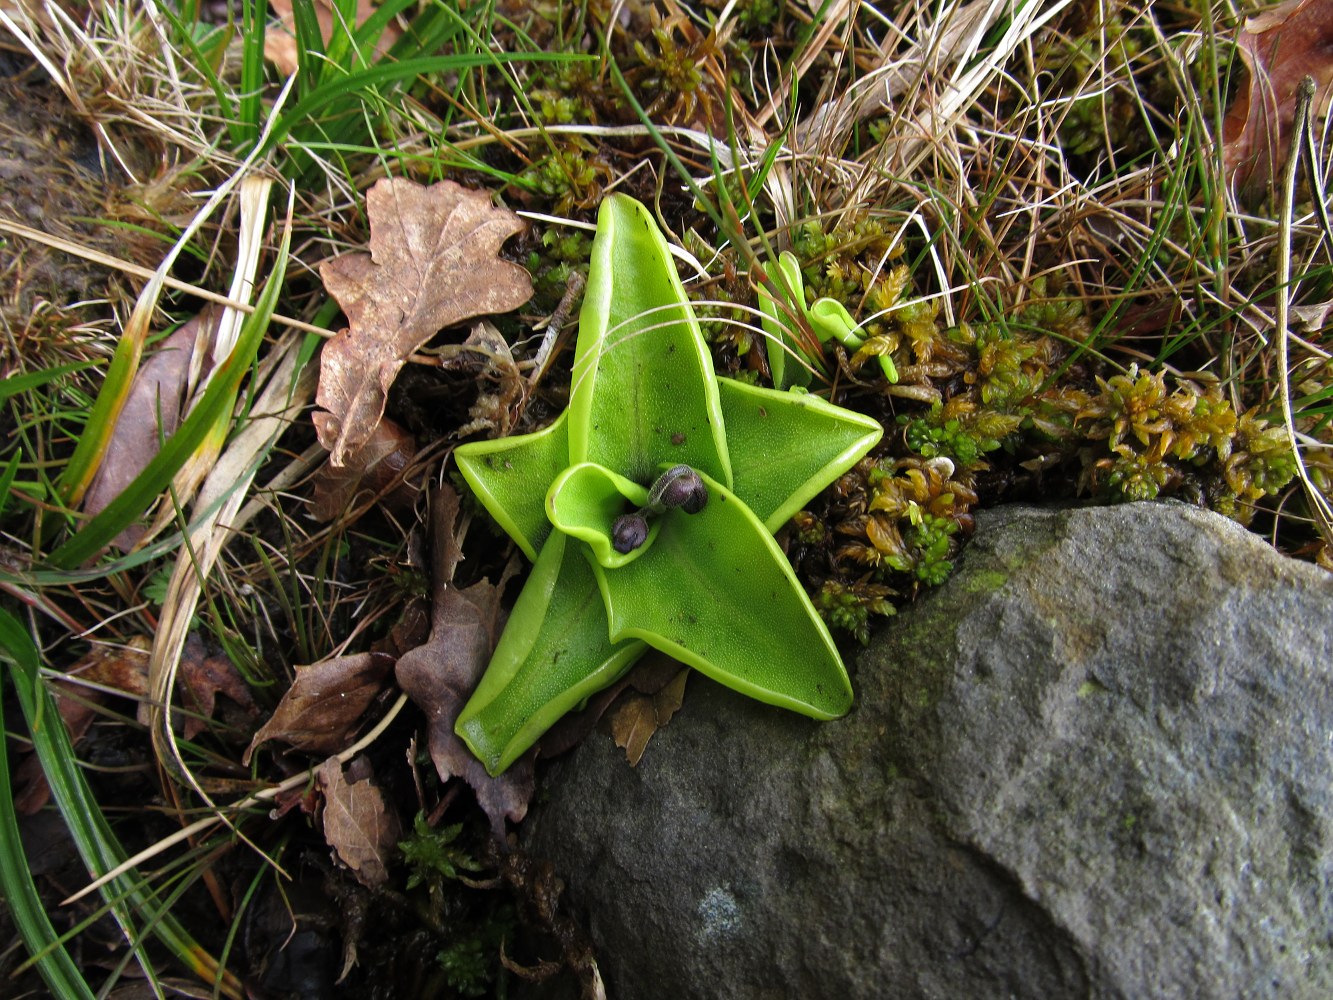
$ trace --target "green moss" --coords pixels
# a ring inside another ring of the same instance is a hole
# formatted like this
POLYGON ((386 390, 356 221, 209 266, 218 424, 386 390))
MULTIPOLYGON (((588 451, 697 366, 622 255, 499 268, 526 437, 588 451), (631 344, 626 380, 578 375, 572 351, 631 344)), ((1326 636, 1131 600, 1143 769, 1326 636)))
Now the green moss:
POLYGON ((1080 699, 1084 699, 1095 695, 1107 693, 1108 689, 1102 684, 1094 679, 1090 678, 1083 681, 1076 692, 1076 696, 1080 699))
POLYGON ((605 187, 611 177, 610 167, 594 151, 590 145, 580 139, 563 138, 543 157, 524 170, 519 176, 519 183, 530 191, 538 194, 551 201, 555 214, 568 214, 576 209, 589 209, 600 201, 605 187))
POLYGON ((966 594, 976 594, 991 593, 999 590, 1007 584, 1010 577, 1007 572, 1000 570, 980 570, 971 572, 959 578, 958 584, 966 594))
POLYGON ((1014 416, 1003 422, 990 421, 994 430, 1000 431, 1000 437, 990 436, 976 411, 959 412, 959 406, 951 407, 947 415, 943 402, 935 402, 925 413, 914 416, 903 414, 897 417, 898 424, 904 428, 904 440, 909 449, 926 458, 945 457, 954 462, 956 467, 964 469, 977 468, 984 454, 1001 447, 1000 438, 1018 429, 1022 419, 1014 416))

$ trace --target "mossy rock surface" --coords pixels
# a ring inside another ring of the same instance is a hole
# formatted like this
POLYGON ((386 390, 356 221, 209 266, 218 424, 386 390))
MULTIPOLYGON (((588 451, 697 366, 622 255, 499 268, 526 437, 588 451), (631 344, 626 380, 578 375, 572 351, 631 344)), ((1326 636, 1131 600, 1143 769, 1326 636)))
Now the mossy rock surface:
POLYGON ((525 848, 554 860, 595 940, 610 995, 621 998, 690 997, 1324 997, 1333 996, 1333 784, 1328 734, 1333 730, 1333 576, 1282 557, 1233 523, 1186 506, 1137 504, 1099 509, 1007 509, 985 512, 952 580, 887 623, 856 666, 857 706, 845 720, 822 725, 756 704, 694 676, 681 714, 657 734, 637 769, 600 733, 546 773, 545 798, 525 826, 525 848))

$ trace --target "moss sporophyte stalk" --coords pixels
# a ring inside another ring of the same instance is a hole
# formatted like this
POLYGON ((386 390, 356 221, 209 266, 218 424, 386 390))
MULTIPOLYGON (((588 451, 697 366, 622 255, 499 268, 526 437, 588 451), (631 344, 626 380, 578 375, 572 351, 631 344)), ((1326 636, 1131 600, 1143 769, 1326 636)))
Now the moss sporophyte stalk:
POLYGON ((504 771, 562 715, 620 677, 648 648, 657 648, 745 695, 819 719, 837 718, 851 707, 852 689, 837 648, 772 535, 820 491, 862 458, 883 434, 879 423, 806 393, 762 389, 717 376, 663 236, 644 205, 617 193, 602 202, 580 320, 569 407, 553 424, 536 433, 460 446, 455 453, 459 468, 479 500, 535 564, 481 682, 458 719, 456 731, 493 775, 504 771))

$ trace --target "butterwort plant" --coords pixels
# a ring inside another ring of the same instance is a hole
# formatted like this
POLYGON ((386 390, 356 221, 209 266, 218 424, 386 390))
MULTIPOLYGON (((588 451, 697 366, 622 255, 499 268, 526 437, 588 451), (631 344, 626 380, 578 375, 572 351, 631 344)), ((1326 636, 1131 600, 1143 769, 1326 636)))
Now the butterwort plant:
POLYGON ((459 469, 479 500, 534 564, 478 688, 457 719, 456 731, 492 774, 500 774, 565 713, 619 678, 648 648, 656 648, 745 695, 819 719, 834 719, 850 709, 853 691, 837 648, 772 535, 807 502, 868 452, 883 434, 880 424, 807 393, 763 389, 718 376, 662 234, 642 203, 614 193, 600 207, 577 339, 570 403, 559 419, 537 433, 462 445, 454 452, 459 469))

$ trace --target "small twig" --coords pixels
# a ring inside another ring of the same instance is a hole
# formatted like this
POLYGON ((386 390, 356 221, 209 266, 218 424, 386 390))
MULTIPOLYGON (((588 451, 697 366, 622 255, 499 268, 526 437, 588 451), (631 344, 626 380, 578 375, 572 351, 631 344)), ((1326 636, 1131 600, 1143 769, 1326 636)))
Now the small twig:
POLYGON ((560 301, 546 323, 543 338, 533 359, 534 372, 528 383, 528 392, 531 393, 545 373, 555 344, 562 329, 572 310, 574 303, 584 290, 586 279, 581 272, 573 271, 568 277, 565 291, 560 301))

